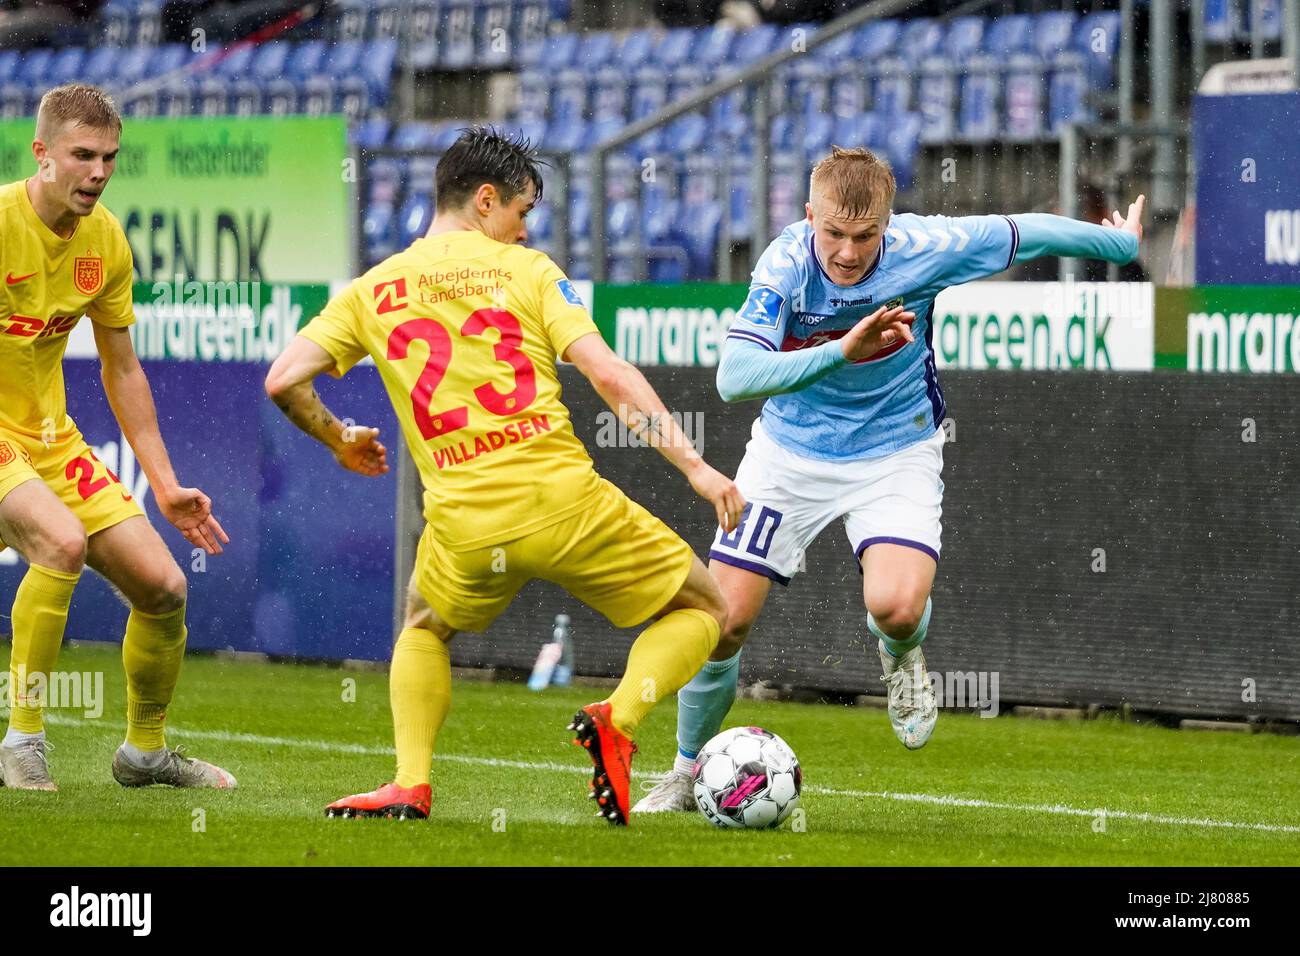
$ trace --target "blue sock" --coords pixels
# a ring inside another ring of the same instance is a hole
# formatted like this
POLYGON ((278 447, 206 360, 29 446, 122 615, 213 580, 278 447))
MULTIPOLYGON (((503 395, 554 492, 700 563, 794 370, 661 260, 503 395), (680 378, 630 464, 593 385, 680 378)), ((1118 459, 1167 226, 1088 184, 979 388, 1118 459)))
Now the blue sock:
POLYGON ((738 664, 741 656, 739 652, 725 661, 707 661, 701 669, 678 693, 678 725, 677 738, 681 757, 693 760, 705 743, 719 732, 722 722, 733 703, 737 692, 738 664))
POLYGON ((921 619, 915 631, 910 637, 900 640, 889 637, 880 628, 868 611, 868 630, 883 643, 887 651, 894 657, 899 657, 921 644, 927 635, 932 607, 931 600, 927 597, 927 602, 921 619))

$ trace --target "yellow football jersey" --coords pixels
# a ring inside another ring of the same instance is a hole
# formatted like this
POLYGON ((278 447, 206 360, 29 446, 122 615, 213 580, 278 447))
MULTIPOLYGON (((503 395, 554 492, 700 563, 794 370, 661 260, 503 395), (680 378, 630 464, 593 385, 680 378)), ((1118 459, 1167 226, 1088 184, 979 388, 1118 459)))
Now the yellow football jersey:
POLYGON ((562 403, 555 359, 578 338, 598 330, 563 272, 544 253, 466 230, 421 239, 358 278, 299 333, 324 348, 335 359, 334 375, 343 375, 367 354, 374 358, 423 481, 425 517, 437 539, 451 550, 467 550, 511 540, 582 511, 599 491, 600 481, 562 403))
POLYGON ((126 327, 134 322, 132 295, 133 263, 130 248, 119 221, 99 202, 90 214, 80 220, 71 239, 60 238, 39 219, 27 194, 25 180, 0 187, 0 271, 4 278, 3 298, 0 302, 0 428, 31 436, 43 436, 57 441, 76 428, 67 414, 62 362, 70 332, 87 313, 95 321, 111 327, 126 327))

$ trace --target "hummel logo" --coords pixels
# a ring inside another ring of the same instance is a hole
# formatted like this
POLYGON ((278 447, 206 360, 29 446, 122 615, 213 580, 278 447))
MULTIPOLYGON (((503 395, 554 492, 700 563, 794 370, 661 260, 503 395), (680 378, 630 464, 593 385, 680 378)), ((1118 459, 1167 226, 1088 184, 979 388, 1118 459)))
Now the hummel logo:
POLYGON ((11 286, 32 277, 38 273, 35 272, 15 277, 11 272, 6 275, 6 284, 11 286))

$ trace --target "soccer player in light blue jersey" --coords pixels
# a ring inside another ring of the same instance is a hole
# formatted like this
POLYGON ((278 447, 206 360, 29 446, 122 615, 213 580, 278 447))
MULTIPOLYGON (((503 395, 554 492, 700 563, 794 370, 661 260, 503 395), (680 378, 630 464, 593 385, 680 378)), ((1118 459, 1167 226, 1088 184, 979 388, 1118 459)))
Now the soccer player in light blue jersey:
POLYGON ((718 732, 736 694, 739 653, 775 581, 788 586, 812 540, 834 519, 841 519, 862 573, 867 630, 878 644, 893 731, 909 750, 924 746, 936 724, 937 708, 921 648, 931 617, 930 595, 940 553, 944 396, 937 377, 931 317, 935 298, 944 288, 991 275, 1038 256, 1097 258, 1124 265, 1137 257, 1144 197, 1099 226, 1047 214, 952 217, 890 213, 896 186, 888 166, 866 149, 835 149, 813 169, 805 220, 790 225, 769 245, 754 270, 748 297, 731 325, 717 375, 718 392, 729 402, 766 398, 735 480, 749 504, 738 528, 716 535, 708 565, 728 603, 728 623, 709 662, 678 694, 678 755, 674 766, 634 808, 634 812, 693 811, 691 771, 696 753, 718 732))

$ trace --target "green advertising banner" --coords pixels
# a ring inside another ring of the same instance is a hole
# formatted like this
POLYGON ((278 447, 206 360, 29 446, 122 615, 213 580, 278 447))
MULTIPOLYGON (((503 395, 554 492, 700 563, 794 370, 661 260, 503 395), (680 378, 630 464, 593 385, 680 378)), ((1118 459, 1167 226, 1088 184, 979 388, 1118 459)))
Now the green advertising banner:
POLYGON ((1300 286, 1215 286, 1157 289, 1155 304, 1155 367, 1191 371, 1294 374, 1300 371, 1300 286))
MULTIPOLYGON (((257 282, 202 282, 193 280, 182 282, 134 283, 133 294, 136 322, 129 328, 135 350, 141 359, 207 362, 271 362, 279 355, 300 328, 321 312, 333 290, 329 284, 276 284, 257 282)), ((70 358, 92 358, 97 355, 91 322, 86 318, 71 333, 66 354, 70 358)))
POLYGON ((692 283, 685 284, 596 285, 592 297, 593 316, 606 341, 625 360, 640 366, 667 365, 712 367, 717 365, 723 340, 738 307, 744 303, 748 289, 746 284, 692 283))
MULTIPOLYGON (((121 221, 133 251, 138 278, 148 281, 183 279, 277 282, 327 282, 352 274, 354 218, 345 117, 208 117, 125 119, 116 169, 101 200, 121 221)), ((37 169, 31 151, 35 119, 0 121, 0 181, 9 182, 29 176, 37 169)))

